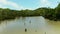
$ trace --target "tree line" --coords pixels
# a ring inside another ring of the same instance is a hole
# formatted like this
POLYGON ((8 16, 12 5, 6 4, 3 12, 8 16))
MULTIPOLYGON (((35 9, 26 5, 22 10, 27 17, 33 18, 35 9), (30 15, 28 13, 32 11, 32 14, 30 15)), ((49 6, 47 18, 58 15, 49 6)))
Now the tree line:
POLYGON ((0 22, 2 20, 15 19, 17 16, 17 18, 20 17, 25 17, 38 16, 42 16, 48 19, 56 21, 56 20, 60 20, 60 2, 56 8, 51 8, 47 7, 49 8, 44 7, 33 10, 25 9, 27 10, 12 10, 8 8, 5 9, 1 8, 0 9, 0 22))

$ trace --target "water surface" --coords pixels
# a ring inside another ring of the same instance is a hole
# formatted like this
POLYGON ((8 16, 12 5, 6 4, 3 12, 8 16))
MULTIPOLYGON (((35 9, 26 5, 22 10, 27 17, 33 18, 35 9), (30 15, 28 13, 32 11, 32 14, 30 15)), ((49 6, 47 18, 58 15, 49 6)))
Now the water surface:
POLYGON ((60 34, 60 23, 59 22, 51 21, 46 20, 44 17, 40 16, 38 17, 21 17, 18 19, 8 21, 8 20, 3 21, 0 25, 0 34, 60 34), (26 33, 25 30, 25 29, 27 29, 26 33))

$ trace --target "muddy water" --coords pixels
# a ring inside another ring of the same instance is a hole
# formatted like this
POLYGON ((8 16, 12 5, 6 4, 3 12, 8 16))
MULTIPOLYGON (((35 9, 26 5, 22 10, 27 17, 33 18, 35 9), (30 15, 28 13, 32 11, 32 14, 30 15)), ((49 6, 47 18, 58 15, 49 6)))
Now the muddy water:
POLYGON ((44 17, 40 16, 38 17, 21 17, 18 19, 7 21, 9 20, 3 21, 0 25, 0 34, 60 34, 60 23, 59 22, 51 21, 44 19, 44 17))

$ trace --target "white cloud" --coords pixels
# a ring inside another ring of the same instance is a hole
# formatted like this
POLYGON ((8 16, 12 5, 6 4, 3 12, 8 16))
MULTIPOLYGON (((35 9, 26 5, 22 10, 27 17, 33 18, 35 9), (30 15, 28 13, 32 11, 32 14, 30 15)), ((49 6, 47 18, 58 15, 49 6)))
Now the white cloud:
POLYGON ((14 2, 6 0, 0 0, 0 7, 5 8, 7 7, 3 6, 4 5, 5 5, 8 6, 6 5, 11 6, 17 9, 23 9, 23 7, 14 2))
POLYGON ((54 8, 58 5, 59 1, 57 0, 53 1, 55 0, 39 0, 40 4, 39 6, 42 7, 47 7, 54 8))
POLYGON ((31 8, 26 8, 22 6, 17 4, 17 3, 11 1, 5 0, 0 0, 0 8, 7 8, 19 10, 24 9, 29 9, 34 10, 31 8), (9 6, 11 7, 6 7, 9 6), (5 6, 4 7, 4 5, 5 5, 5 6))
POLYGON ((52 3, 50 1, 46 0, 40 0, 41 7, 51 6, 52 3))

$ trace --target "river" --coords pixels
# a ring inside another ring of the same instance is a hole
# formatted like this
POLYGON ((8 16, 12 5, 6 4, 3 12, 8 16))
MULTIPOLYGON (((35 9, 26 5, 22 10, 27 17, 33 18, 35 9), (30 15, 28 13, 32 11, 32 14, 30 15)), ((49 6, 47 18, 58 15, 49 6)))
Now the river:
POLYGON ((39 17, 20 17, 19 19, 11 20, 6 20, 1 22, 0 27, 0 34, 60 34, 60 22, 59 24, 60 21, 51 21, 47 20, 43 17, 41 16, 37 16, 39 17))

